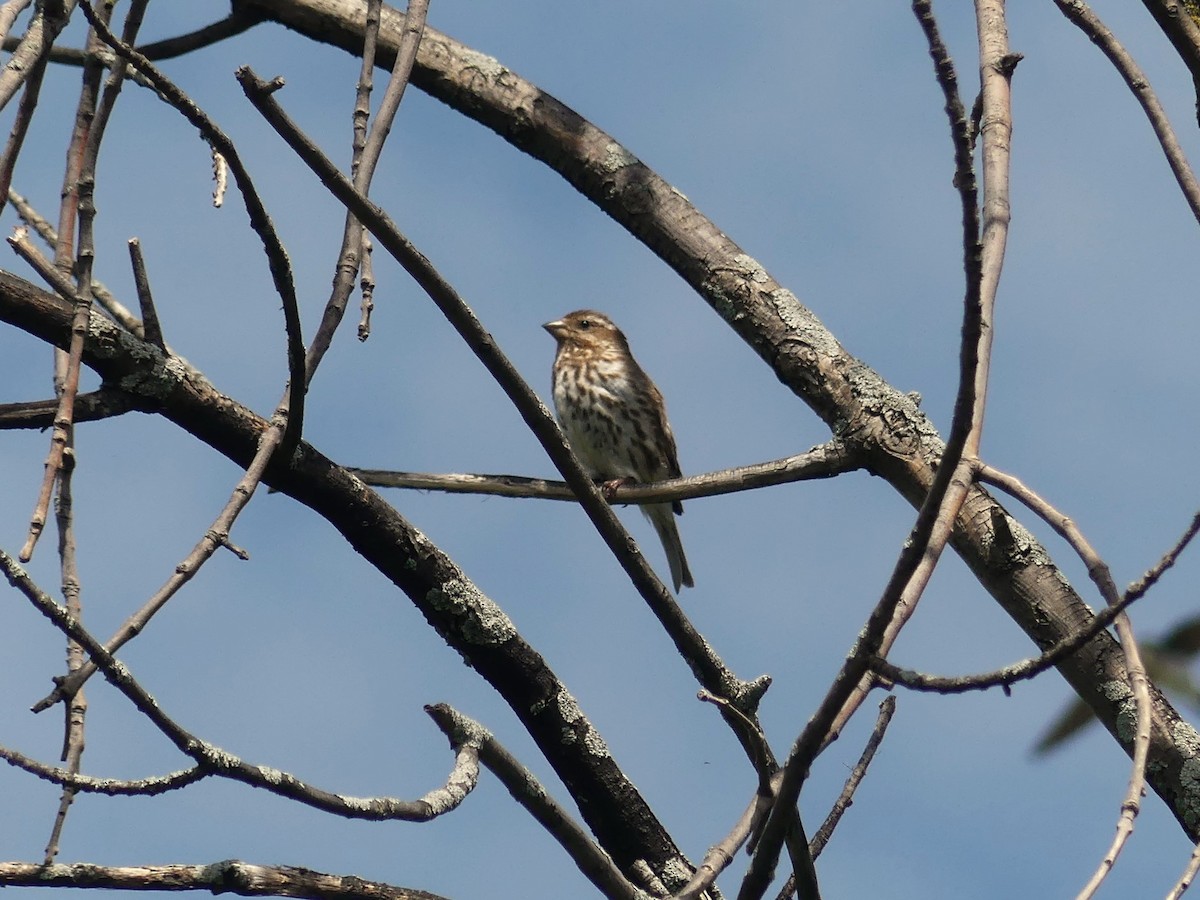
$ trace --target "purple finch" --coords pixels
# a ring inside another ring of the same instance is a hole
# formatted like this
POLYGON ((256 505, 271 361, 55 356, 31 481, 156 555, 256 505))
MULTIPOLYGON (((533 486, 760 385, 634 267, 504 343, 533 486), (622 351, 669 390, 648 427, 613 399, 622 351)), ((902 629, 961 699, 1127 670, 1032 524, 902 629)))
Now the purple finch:
MULTIPOLYGON (((557 340, 557 351, 553 366, 553 398, 559 422, 570 445, 589 475, 611 486, 628 482, 653 482, 681 476, 675 444, 662 395, 631 354, 627 338, 604 313, 581 309, 542 326, 557 340)), ((653 525, 666 552, 675 591, 694 585, 673 516, 683 513, 680 501, 641 505, 641 509, 653 525)))

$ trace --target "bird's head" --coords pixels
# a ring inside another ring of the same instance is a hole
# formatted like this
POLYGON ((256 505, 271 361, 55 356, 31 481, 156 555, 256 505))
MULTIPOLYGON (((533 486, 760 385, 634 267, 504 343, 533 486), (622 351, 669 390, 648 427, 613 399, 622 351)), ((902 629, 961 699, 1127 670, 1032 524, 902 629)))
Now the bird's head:
POLYGON ((552 335, 560 347, 579 348, 606 348, 615 345, 627 348, 628 344, 623 334, 605 314, 592 310, 579 310, 570 313, 557 320, 545 323, 542 327, 552 335))

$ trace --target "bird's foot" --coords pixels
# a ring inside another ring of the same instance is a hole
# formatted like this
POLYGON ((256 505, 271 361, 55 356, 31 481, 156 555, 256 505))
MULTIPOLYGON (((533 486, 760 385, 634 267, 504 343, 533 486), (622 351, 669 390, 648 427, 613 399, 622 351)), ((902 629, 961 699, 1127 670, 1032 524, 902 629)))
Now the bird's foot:
POLYGON ((635 479, 628 477, 623 477, 604 481, 600 485, 600 491, 607 502, 611 503, 615 496, 617 489, 628 484, 634 483, 635 479))

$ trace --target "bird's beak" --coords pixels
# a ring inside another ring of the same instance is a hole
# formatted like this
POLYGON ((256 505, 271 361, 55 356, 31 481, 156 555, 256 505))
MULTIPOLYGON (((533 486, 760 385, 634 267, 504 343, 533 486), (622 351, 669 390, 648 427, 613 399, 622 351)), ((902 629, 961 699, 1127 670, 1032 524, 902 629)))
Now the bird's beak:
POLYGON ((561 339, 564 335, 566 331, 566 324, 561 320, 556 320, 543 324, 543 328, 549 333, 557 339, 561 339))

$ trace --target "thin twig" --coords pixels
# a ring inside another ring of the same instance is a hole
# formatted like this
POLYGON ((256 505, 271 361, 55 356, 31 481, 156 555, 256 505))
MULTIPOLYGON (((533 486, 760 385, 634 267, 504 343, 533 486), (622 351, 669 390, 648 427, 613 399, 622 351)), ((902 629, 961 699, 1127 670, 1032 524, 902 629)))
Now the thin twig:
MULTIPOLYGON (((57 481, 56 520, 62 591, 67 611, 77 622, 82 620, 82 585, 79 577, 73 523, 73 501, 72 486, 75 455, 73 438, 74 431, 72 426, 68 427, 65 463, 57 481)), ((85 744, 84 729, 88 705, 84 692, 78 692, 64 710, 64 745, 61 759, 66 763, 66 772, 75 775, 80 771, 85 744)), ((76 789, 71 785, 64 783, 58 808, 44 854, 44 864, 52 864, 59 851, 61 838, 68 812, 74 800, 76 789)), ((76 671, 83 663, 83 651, 78 643, 67 639, 67 671, 76 671)))
POLYGON ((64 0, 59 4, 48 3, 39 4, 27 30, 16 46, 11 57, 0 72, 0 109, 4 108, 33 71, 39 68, 39 61, 46 59, 50 56, 54 41, 67 23, 78 0, 64 0))
MULTIPOLYGON (((86 281, 81 275, 69 296, 74 308, 71 336, 67 351, 55 350, 55 391, 59 400, 41 485, 31 517, 27 539, 20 552, 21 561, 29 561, 44 528, 54 487, 62 469, 68 446, 75 396, 78 391, 83 347, 91 304, 89 264, 86 281)), ((61 193, 60 214, 54 263, 58 271, 65 273, 75 269, 74 234, 86 169, 86 157, 96 115, 96 102, 102 70, 93 60, 85 65, 72 135, 69 143, 61 193)), ((96 40, 89 32, 89 46, 96 40)))
POLYGON ((32 0, 6 0, 0 7, 0 39, 6 39, 16 19, 30 4, 32 0))
POLYGON ((1181 876, 1167 896, 1165 900, 1179 900, 1191 885, 1200 869, 1200 844, 1196 844, 1193 848, 1188 864, 1181 876))
POLYGON ((11 187, 13 173, 36 109, 48 60, 43 56, 34 63, 34 69, 29 75, 22 91, 22 97, 10 131, 10 135, 0 162, 0 211, 2 209, 11 187))
MULTIPOLYGON (((967 350, 977 354, 982 312, 975 314, 970 311, 981 309, 982 268, 978 190, 973 155, 979 126, 969 119, 959 90, 955 66, 942 38, 929 0, 913 0, 912 9, 925 37, 936 80, 943 93, 945 113, 948 121, 954 159, 953 183, 959 198, 961 213, 965 283, 965 306, 968 312, 964 322, 963 350, 960 362, 960 385, 955 410, 956 420, 965 428, 972 413, 967 401, 974 402, 974 374, 968 371, 968 363, 975 365, 967 350), (972 393, 969 398, 965 392, 969 386, 972 393)), ((891 620, 885 628, 876 656, 885 657, 904 626, 915 612, 915 605, 941 551, 936 548, 933 557, 917 567, 907 595, 901 597, 891 620)), ((875 684, 874 675, 866 673, 835 718, 825 738, 826 744, 834 740, 862 704, 875 684)), ((936 535, 945 534, 949 520, 945 515, 932 526, 936 535)), ((953 507, 956 515, 962 501, 951 498, 946 513, 953 507)), ((944 538, 932 539, 934 548, 944 546, 944 538)), ((962 482, 962 472, 950 480, 962 482)), ((972 454, 964 449, 965 458, 972 454)))
POLYGON ((1117 70, 1143 109, 1179 186, 1195 218, 1200 222, 1200 186, 1174 131, 1166 111, 1159 101, 1146 75, 1118 39, 1084 0, 1054 0, 1060 11, 1092 41, 1096 44, 1117 70))
POLYGON ((699 700, 716 705, 731 722, 748 733, 743 741, 758 749, 752 759, 758 779, 758 786, 746 809, 726 837, 710 848, 698 866, 691 880, 673 896, 673 900, 695 900, 703 895, 730 864, 742 846, 753 842, 774 801, 780 777, 770 749, 760 725, 744 716, 726 699, 702 690, 696 695, 699 700))
MULTIPOLYGON (((1087 900, 1093 896, 1114 864, 1118 855, 1132 833, 1145 784, 1145 769, 1150 743, 1151 703, 1148 680, 1127 614, 1121 610, 1113 621, 1125 655, 1129 684, 1128 689, 1134 705, 1136 726, 1132 749, 1133 764, 1125 797, 1122 804, 1114 840, 1094 874, 1077 896, 1077 900, 1087 900)), ((1015 477, 983 465, 978 473, 981 479, 1004 490, 1018 499, 1045 521, 1068 543, 1086 565, 1089 575, 1110 608, 1120 607, 1121 599, 1107 565, 1086 539, 1073 521, 1015 477)))
POLYGON ((818 857, 825 847, 846 810, 852 803, 855 792, 862 781, 884 737, 895 711, 896 699, 894 695, 890 695, 881 702, 876 722, 858 761, 847 780, 842 791, 826 819, 813 837, 811 851, 814 858, 818 857))
MULTIPOLYGON (((126 620, 104 646, 110 655, 144 630, 150 621, 177 592, 195 576, 200 568, 223 546, 230 546, 230 534, 233 524, 252 497, 281 439, 281 428, 268 428, 263 432, 254 457, 236 486, 225 506, 194 548, 173 570, 169 578, 142 607, 126 620)), ((64 699, 71 698, 96 671, 97 665, 94 658, 74 671, 56 679, 56 686, 51 693, 33 705, 32 712, 42 712, 64 699)), ((243 551, 237 554, 246 559, 243 551)))
MULTIPOLYGON (((360 76, 354 116, 354 151, 352 155, 352 184, 361 195, 367 196, 385 141, 389 134, 409 80, 424 30, 429 0, 410 0, 406 9, 404 23, 391 75, 368 135, 366 129, 374 56, 380 21, 381 2, 368 4, 362 70, 360 76)), ((347 210, 342 243, 339 252, 333 289, 319 328, 310 348, 307 363, 307 376, 310 380, 343 317, 355 277, 366 258, 367 233, 352 211, 347 210)), ((371 295, 372 288, 364 292, 364 305, 371 295)), ((364 339, 363 326, 360 321, 358 337, 364 339)))
MULTIPOLYGON (((93 298, 116 323, 139 338, 144 337, 142 322, 135 316, 109 292, 102 282, 93 279, 92 286, 93 298)), ((10 188, 8 192, 8 199, 22 220, 35 230, 48 247, 55 247, 58 241, 56 229, 32 206, 26 198, 10 188)))
MULTIPOLYGON (((692 476, 670 479, 659 482, 622 485, 614 490, 611 502, 616 505, 702 498, 808 480, 834 477, 861 468, 863 461, 840 442, 832 441, 795 456, 692 476)), ((577 497, 566 482, 522 476, 451 473, 413 473, 384 470, 348 468, 364 482, 370 486, 566 501, 576 501, 577 497)))
MULTIPOLYGON (((67 370, 63 379, 63 405, 56 416, 55 429, 66 428, 66 452, 71 454, 57 479, 58 489, 57 517, 63 593, 67 611, 77 623, 83 620, 81 589, 76 560, 71 489, 74 466, 74 409, 82 364, 83 345, 92 304, 92 276, 95 253, 94 228, 96 213, 94 193, 99 150, 124 80, 124 64, 114 64, 97 103, 101 71, 98 63, 90 62, 83 69, 83 83, 77 116, 77 133, 83 136, 83 145, 75 191, 79 217, 79 244, 74 269, 77 298, 67 370)), ((83 691, 76 691, 65 708, 64 761, 70 773, 79 773, 85 744, 84 733, 87 705, 83 691)), ((76 791, 72 786, 64 786, 52 833, 43 860, 49 866, 58 854, 62 830, 76 791)), ((123 30, 126 41, 134 41, 141 25, 148 0, 132 0, 123 30)), ((78 672, 84 664, 84 653, 79 643, 69 638, 67 644, 67 672, 78 672)), ((107 0, 98 18, 108 24, 115 0, 107 0)), ((89 32, 88 47, 99 46, 96 36, 89 32)), ((71 215, 67 206, 63 216, 71 215)))
POLYGON ((1200 530, 1200 511, 1194 517, 1189 526, 1171 549, 1137 581, 1131 584, 1126 590, 1125 597, 1135 599, 1145 594, 1162 576, 1169 569, 1174 565, 1183 551, 1200 530))
MULTIPOLYGON (((111 294, 101 281, 93 280, 92 285, 93 298, 115 322, 126 330, 138 337, 145 337, 141 321, 111 294)), ((26 198, 10 188, 8 192, 8 199, 22 220, 34 229, 47 246, 53 248, 58 244, 57 230, 29 202, 26 198)))
POLYGON ((79 793, 94 793, 112 796, 153 796, 185 787, 215 774, 200 767, 194 767, 167 775, 129 781, 86 776, 63 768, 46 765, 9 748, 0 746, 0 759, 45 781, 70 788, 79 793))
MULTIPOLYGON (((822 853, 842 816, 853 802, 853 798, 870 765, 881 743, 895 711, 896 699, 892 694, 882 701, 875 725, 861 755, 827 817, 810 842, 810 852, 814 860, 822 853)), ((787 882, 778 895, 776 900, 789 900, 796 891, 794 875, 787 882)))
POLYGON ((758 791, 727 836, 708 850, 698 866, 693 877, 685 887, 672 896, 672 900, 696 900, 704 895, 723 871, 729 867, 737 853, 753 834, 759 824, 766 816, 774 799, 774 791, 767 794, 758 791))
POLYGON ((934 676, 898 667, 885 660, 877 659, 872 662, 873 669, 884 679, 912 690, 951 694, 1000 686, 1006 688, 1019 681, 1031 679, 1077 651, 1112 623, 1127 607, 1141 598, 1175 562, 1183 551, 1200 530, 1200 513, 1197 513, 1180 538, 1146 574, 1127 588, 1117 604, 1107 606, 1096 614, 1089 623, 1035 657, 987 673, 954 677, 934 676))
POLYGON ((135 286, 141 312, 145 340, 167 353, 167 349, 153 298, 140 241, 136 238, 131 238, 128 243, 135 286))
POLYGON ((296 447, 302 435, 305 385, 305 356, 298 305, 290 262, 276 230, 232 141, 191 99, 147 59, 127 44, 117 39, 97 18, 86 1, 82 6, 85 15, 102 40, 152 83, 158 95, 184 116, 227 161, 237 183, 252 227, 263 243, 274 285, 282 301, 286 334, 289 378, 286 400, 279 405, 275 413, 284 423, 284 434, 281 442, 282 452, 286 457, 296 447))

